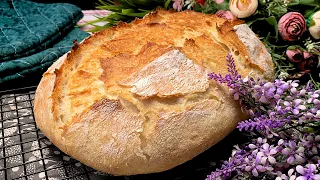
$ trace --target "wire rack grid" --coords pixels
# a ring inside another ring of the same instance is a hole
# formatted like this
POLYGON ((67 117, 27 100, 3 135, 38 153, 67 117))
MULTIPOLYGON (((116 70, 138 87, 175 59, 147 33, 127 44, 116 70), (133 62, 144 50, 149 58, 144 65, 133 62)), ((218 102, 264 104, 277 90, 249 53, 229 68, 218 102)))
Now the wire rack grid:
POLYGON ((85 180, 90 179, 109 179, 107 175, 94 170, 73 159, 62 152, 49 141, 37 127, 34 119, 33 108, 33 103, 36 87, 28 87, 23 89, 4 91, 0 91, 0 165, 0 180, 35 180, 39 179, 43 180, 70 179, 81 179, 85 180))

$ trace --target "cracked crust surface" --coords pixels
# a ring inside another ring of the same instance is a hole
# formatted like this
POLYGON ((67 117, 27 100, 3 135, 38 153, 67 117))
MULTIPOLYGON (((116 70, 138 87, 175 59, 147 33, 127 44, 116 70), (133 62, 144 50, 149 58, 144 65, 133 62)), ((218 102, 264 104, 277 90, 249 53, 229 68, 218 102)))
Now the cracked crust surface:
POLYGON ((273 66, 270 55, 262 44, 249 29, 236 27, 242 22, 236 21, 230 22, 212 15, 205 15, 191 11, 173 12, 158 10, 141 19, 136 20, 130 24, 123 23, 118 26, 104 30, 89 37, 52 65, 44 75, 36 91, 34 112, 38 126, 49 139, 63 151, 87 165, 104 172, 116 175, 124 175, 141 174, 165 171, 189 160, 218 142, 234 129, 238 121, 245 119, 246 115, 242 113, 238 105, 230 95, 227 88, 207 79, 207 73, 212 71, 219 72, 224 75, 228 72, 225 60, 228 51, 233 54, 239 73, 243 76, 249 75, 266 79, 272 79, 273 66), (256 51, 251 50, 256 46, 256 51))

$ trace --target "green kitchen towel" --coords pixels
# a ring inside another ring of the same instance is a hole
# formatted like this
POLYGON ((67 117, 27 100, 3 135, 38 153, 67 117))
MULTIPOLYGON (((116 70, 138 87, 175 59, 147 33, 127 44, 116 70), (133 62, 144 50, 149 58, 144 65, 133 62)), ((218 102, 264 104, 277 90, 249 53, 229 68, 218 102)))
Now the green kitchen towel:
POLYGON ((73 5, 64 3, 46 4, 37 3, 26 0, 0 0, 0 83, 27 75, 37 71, 43 71, 72 47, 72 41, 75 40, 82 41, 88 34, 74 27, 76 24, 83 16, 81 9, 73 5))
POLYGON ((75 28, 59 42, 52 47, 42 51, 38 53, 33 54, 29 56, 20 58, 2 63, 0 65, 0 84, 7 81, 20 78, 26 77, 31 74, 38 72, 43 72, 56 60, 71 49, 73 45, 73 39, 82 39, 88 35, 88 34, 77 28, 75 28))

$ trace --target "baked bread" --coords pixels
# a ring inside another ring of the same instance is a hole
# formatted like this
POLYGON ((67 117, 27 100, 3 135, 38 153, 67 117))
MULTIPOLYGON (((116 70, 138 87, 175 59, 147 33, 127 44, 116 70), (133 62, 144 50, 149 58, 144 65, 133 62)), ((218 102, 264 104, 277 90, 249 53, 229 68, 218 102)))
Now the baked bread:
POLYGON ((213 81, 209 80, 207 74, 212 71, 219 72, 223 75, 227 74, 226 57, 229 51, 233 54, 239 73, 244 76, 248 75, 265 79, 273 79, 273 66, 270 55, 264 46, 250 29, 239 21, 229 21, 219 18, 214 15, 207 15, 191 11, 177 12, 158 10, 141 19, 138 19, 129 24, 121 23, 116 27, 110 28, 92 35, 81 43, 74 46, 72 50, 57 61, 45 72, 36 92, 34 109, 37 125, 48 138, 61 150, 87 165, 104 172, 116 175, 126 175, 141 174, 165 171, 191 159, 215 144, 236 128, 237 122, 248 117, 241 111, 237 102, 233 100, 226 86, 220 85, 213 81))

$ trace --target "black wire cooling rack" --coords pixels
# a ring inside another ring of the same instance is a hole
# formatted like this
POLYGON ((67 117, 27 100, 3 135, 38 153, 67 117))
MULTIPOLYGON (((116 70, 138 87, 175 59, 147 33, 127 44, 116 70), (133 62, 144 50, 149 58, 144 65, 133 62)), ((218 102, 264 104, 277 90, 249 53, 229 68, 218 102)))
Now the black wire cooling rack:
POLYGON ((0 114, 1 112, 0 122, 0 180, 7 180, 26 179, 31 180, 44 179, 48 180, 73 179, 109 179, 107 175, 96 171, 88 167, 73 159, 69 156, 63 153, 48 140, 37 127, 34 119, 33 110, 33 103, 36 87, 27 87, 27 88, 5 91, 0 91, 0 114))
POLYGON ((127 176, 113 176, 102 173, 84 165, 78 161, 65 154, 52 144, 37 127, 34 117, 33 110, 33 103, 36 86, 32 86, 13 90, 0 91, 0 180, 63 180, 67 179, 78 180, 98 180, 102 179, 113 180, 186 180, 190 179, 195 180, 200 179, 204 180, 209 173, 216 168, 216 163, 223 159, 227 159, 231 152, 232 146, 239 141, 239 134, 233 133, 210 149, 188 162, 173 169, 164 172, 145 175, 127 176))

